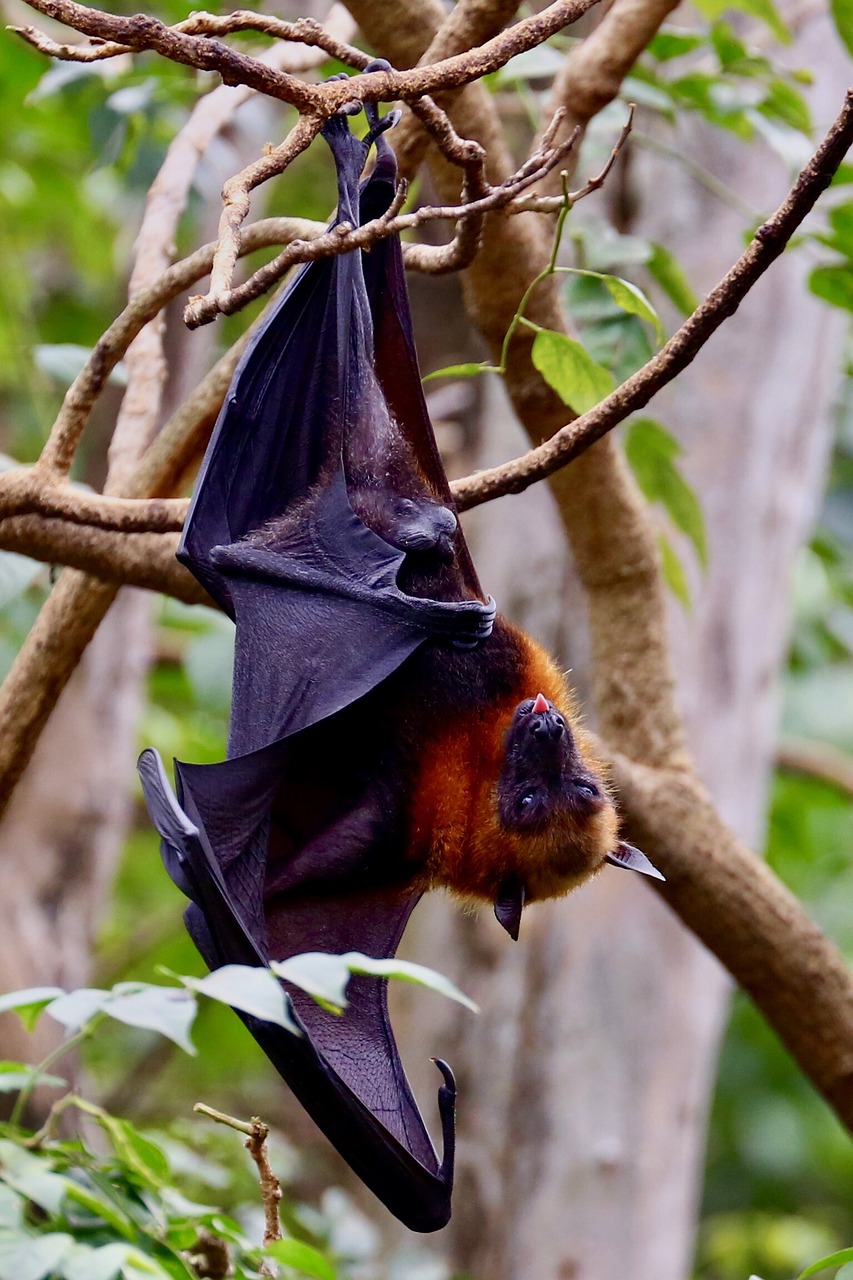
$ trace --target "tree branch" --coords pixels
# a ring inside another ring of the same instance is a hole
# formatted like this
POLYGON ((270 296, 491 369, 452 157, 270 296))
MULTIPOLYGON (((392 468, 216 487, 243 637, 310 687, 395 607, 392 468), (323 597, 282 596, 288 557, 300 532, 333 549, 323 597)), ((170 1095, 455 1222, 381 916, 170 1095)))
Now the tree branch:
POLYGON ((312 86, 286 73, 272 70, 257 58, 239 53, 210 36, 187 34, 143 13, 123 18, 68 0, 26 0, 31 8, 84 34, 137 51, 153 51, 174 62, 219 74, 225 84, 244 84, 272 98, 289 103, 302 114, 319 120, 330 116, 347 102, 410 100, 443 90, 462 87, 504 66, 514 56, 536 46, 585 14, 598 0, 557 0, 539 13, 525 19, 479 47, 412 71, 376 71, 349 81, 332 81, 312 86))
POLYGON ((572 461, 646 403, 688 365, 724 320, 732 315, 753 285, 781 253, 830 181, 853 142, 853 90, 847 95, 843 109, 780 207, 758 230, 744 253, 704 301, 652 359, 591 410, 557 431, 548 441, 515 460, 454 483, 453 493, 462 511, 507 493, 518 493, 572 461))

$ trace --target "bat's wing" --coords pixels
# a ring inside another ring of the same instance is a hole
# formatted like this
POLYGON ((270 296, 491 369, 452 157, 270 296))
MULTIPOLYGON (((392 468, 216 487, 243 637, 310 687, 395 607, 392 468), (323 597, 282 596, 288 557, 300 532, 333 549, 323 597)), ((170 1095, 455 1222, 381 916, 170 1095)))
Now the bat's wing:
MULTIPOLYGON (((471 647, 490 633, 495 603, 484 602, 460 532, 453 566, 436 580, 436 590, 412 598, 396 585, 406 555, 365 526, 350 506, 344 457, 355 431, 374 431, 372 413, 392 414, 416 458, 422 492, 450 506, 448 490, 421 393, 399 245, 388 239, 365 256, 358 251, 307 265, 250 344, 235 375, 201 470, 179 554, 238 625, 228 760, 212 766, 177 765, 179 799, 172 795, 156 753, 144 753, 140 773, 170 875, 191 900, 186 923, 207 964, 264 964, 310 950, 392 957, 421 890, 401 872, 397 819, 370 790, 382 779, 380 743, 362 759, 335 759, 342 719, 356 714, 418 647, 429 640, 471 647), (265 540, 245 538, 311 491, 320 476, 324 484, 312 494, 311 519, 265 540), (316 791, 316 775, 326 776, 330 787, 316 791)), ((406 1080, 391 1031, 384 982, 355 977, 350 1006, 341 1019, 325 1012, 299 991, 289 992, 304 1033, 300 1039, 273 1025, 246 1018, 251 1030, 310 1114, 367 1185, 413 1230, 434 1230, 449 1219, 453 1163, 453 1081, 448 1068, 439 1095, 445 1154, 439 1162, 406 1080)), ((375 172, 359 191, 358 181, 368 147, 351 136, 345 117, 335 117, 323 130, 335 156, 339 187, 338 221, 357 222, 383 213, 394 193, 394 163, 383 142, 375 172)))
MULTIPOLYGON (((146 750, 138 764, 152 820, 162 838, 164 860, 173 880, 191 900, 185 916, 190 934, 211 970, 231 962, 257 966, 317 949, 338 955, 355 949, 377 957, 392 957, 420 892, 407 883, 378 882, 335 896, 334 883, 290 896, 290 901, 264 917, 263 886, 271 807, 286 750, 280 744, 255 755, 212 766, 177 765, 180 803, 172 793, 157 752, 146 750)), ((435 1231, 449 1220, 453 1174, 455 1085, 449 1067, 439 1063, 445 1081, 438 1094, 445 1154, 439 1162, 408 1084, 390 1026, 386 981, 354 976, 348 986, 349 1007, 339 1016, 326 1011, 298 988, 287 986, 295 1021, 303 1033, 301 1038, 274 1024, 240 1015, 305 1109, 366 1185, 412 1230, 435 1231)))

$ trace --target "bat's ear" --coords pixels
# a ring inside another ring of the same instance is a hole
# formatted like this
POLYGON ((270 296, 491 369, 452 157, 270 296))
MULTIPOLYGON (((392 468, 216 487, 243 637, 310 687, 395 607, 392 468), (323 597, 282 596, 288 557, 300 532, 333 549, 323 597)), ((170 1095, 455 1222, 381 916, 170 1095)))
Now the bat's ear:
POLYGON ((501 884, 494 905, 494 910, 497 920, 515 942, 518 938, 521 918, 526 896, 524 884, 514 875, 506 878, 501 884))
POLYGON ((640 850, 626 842, 620 841, 615 850, 606 856, 606 861, 614 865, 634 870, 664 882, 665 877, 640 850))

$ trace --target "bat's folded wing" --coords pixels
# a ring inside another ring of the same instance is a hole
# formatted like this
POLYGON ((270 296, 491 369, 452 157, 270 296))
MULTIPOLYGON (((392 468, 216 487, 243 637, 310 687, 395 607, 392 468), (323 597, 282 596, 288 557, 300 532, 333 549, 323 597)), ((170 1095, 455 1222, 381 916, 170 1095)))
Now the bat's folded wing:
MULTIPOLYGON (((332 884, 283 896, 265 916, 263 894, 269 815, 287 743, 212 766, 177 765, 180 801, 173 795, 157 752, 145 750, 138 764, 149 810, 162 840, 164 862, 174 882, 192 900, 186 914, 187 927, 210 969, 234 962, 258 967, 311 950, 339 954, 355 950, 377 957, 392 957, 420 893, 411 883, 375 880, 358 889, 347 883, 337 895, 332 884)), ((439 1161, 409 1087, 390 1026, 386 980, 354 976, 348 985, 348 1006, 342 1016, 330 1013, 297 988, 285 984, 301 1036, 247 1015, 240 1015, 305 1109, 366 1185, 413 1231, 435 1231, 449 1220, 453 1171, 455 1085, 449 1067, 438 1062, 445 1080, 438 1094, 445 1152, 439 1161)))

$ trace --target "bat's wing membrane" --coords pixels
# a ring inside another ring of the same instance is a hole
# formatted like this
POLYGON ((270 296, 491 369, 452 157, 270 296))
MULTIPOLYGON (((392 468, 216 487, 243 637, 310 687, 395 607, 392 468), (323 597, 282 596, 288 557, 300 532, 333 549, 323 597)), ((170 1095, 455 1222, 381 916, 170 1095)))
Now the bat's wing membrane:
MULTIPOLYGON (((157 752, 145 750, 138 764, 149 810, 162 840, 164 860, 172 878, 192 902, 186 913, 187 928, 211 970, 229 962, 261 966, 315 949, 338 955, 355 949, 377 957, 392 957, 420 893, 407 884, 381 884, 336 896, 332 885, 324 891, 292 896, 263 918, 262 887, 269 812, 283 749, 274 747, 253 761, 256 771, 253 787, 240 759, 213 766, 178 766, 180 804, 172 792, 157 752), (237 822, 226 820, 229 805, 236 805, 237 822)), ((410 1229, 429 1231, 444 1226, 449 1217, 453 1170, 455 1086, 449 1068, 440 1063, 445 1082, 438 1094, 444 1141, 443 1160, 439 1161, 410 1090, 389 1023, 386 981, 354 976, 348 986, 348 1009, 340 1016, 329 1013, 297 987, 285 984, 301 1038, 272 1023, 240 1015, 306 1110, 363 1181, 410 1229)))
MULTIPOLYGON (((332 863, 270 898, 267 877, 288 778, 297 767, 307 738, 320 732, 333 745, 338 716, 376 689, 425 641, 443 638, 469 646, 490 633, 494 602, 484 603, 463 537, 457 536, 456 588, 440 588, 432 598, 409 597, 396 586, 404 555, 368 528, 350 507, 343 461, 344 431, 371 430, 372 393, 363 404, 368 370, 415 454, 427 492, 452 506, 420 387, 399 244, 391 238, 374 245, 369 255, 354 252, 306 265, 254 336, 239 365, 205 457, 178 554, 238 624, 228 760, 213 766, 177 765, 178 799, 171 792, 156 753, 144 752, 139 768, 168 871, 190 900, 187 925, 207 964, 264 964, 310 950, 392 957, 421 891, 412 882, 378 874, 374 857, 355 848, 345 875, 332 863), (324 481, 310 521, 263 545, 244 538, 301 500, 323 475, 324 481)), ((454 1083, 448 1067, 439 1096, 445 1154, 439 1162, 405 1077, 390 1026, 385 981, 359 977, 350 982, 351 1006, 337 1019, 294 988, 289 993, 304 1035, 245 1017, 252 1032, 307 1110, 366 1184, 413 1230, 435 1230, 449 1219, 453 1164, 454 1083)), ((335 155, 339 188, 338 221, 359 222, 384 212, 393 196, 395 169, 383 139, 375 173, 358 191, 367 146, 352 136, 345 117, 335 117, 323 129, 335 155)))

